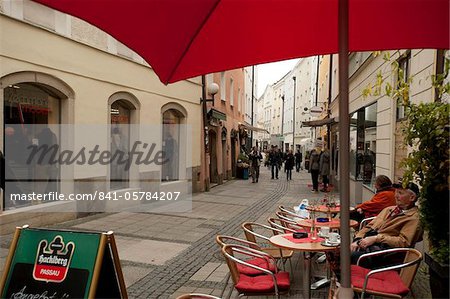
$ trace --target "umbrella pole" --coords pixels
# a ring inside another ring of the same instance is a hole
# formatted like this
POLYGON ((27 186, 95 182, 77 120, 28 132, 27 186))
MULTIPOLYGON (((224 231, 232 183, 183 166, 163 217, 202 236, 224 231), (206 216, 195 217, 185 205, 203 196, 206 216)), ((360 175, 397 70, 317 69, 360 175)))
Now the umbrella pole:
POLYGON ((353 298, 353 291, 351 287, 350 262, 350 228, 349 213, 350 205, 349 182, 349 100, 348 92, 349 90, 348 81, 348 33, 349 23, 348 0, 339 0, 339 12, 338 17, 339 21, 339 159, 340 163, 339 170, 339 185, 341 209, 341 245, 340 250, 341 286, 338 297, 341 298, 353 298))

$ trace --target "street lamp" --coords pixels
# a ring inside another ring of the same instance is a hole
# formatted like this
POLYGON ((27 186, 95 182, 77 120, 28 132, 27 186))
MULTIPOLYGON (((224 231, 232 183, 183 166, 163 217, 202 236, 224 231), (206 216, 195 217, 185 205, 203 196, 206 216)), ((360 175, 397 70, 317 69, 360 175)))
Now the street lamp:
POLYGON ((204 74, 202 77, 202 82, 203 86, 202 91, 202 97, 200 100, 201 105, 202 103, 203 113, 203 124, 205 132, 205 153, 209 152, 208 145, 208 136, 207 115, 207 108, 206 103, 208 102, 212 102, 214 106, 214 97, 217 93, 219 91, 219 87, 218 84, 214 83, 214 82, 208 85, 207 90, 208 88, 208 94, 210 94, 212 98, 208 99, 206 97, 206 92, 205 88, 206 82, 204 74))
POLYGON ((206 79, 205 75, 202 75, 202 96, 200 99, 200 103, 202 106, 203 113, 204 141, 204 147, 205 153, 204 157, 205 161, 204 160, 205 187, 205 191, 209 191, 210 188, 209 183, 209 176, 208 171, 209 167, 207 167, 208 163, 208 159, 207 155, 209 151, 208 146, 208 136, 207 113, 207 109, 206 102, 213 102, 214 106, 214 97, 217 93, 220 87, 215 83, 209 84, 207 93, 211 95, 211 99, 207 99, 206 94, 206 79))

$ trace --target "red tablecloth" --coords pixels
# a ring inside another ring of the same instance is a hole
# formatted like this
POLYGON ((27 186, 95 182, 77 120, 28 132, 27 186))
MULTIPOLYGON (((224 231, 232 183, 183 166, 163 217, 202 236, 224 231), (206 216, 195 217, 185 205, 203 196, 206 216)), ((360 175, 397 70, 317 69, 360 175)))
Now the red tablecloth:
POLYGON ((286 239, 292 242, 297 243, 316 243, 321 242, 325 239, 319 237, 318 236, 316 240, 311 239, 311 237, 304 238, 298 239, 294 238, 292 234, 288 234, 290 235, 282 236, 286 239))

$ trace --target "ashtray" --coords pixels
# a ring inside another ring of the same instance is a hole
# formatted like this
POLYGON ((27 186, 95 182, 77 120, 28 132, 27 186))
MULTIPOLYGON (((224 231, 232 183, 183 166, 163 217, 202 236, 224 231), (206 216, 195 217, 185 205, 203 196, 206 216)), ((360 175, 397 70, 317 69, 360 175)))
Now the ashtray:
POLYGON ((294 232, 293 234, 293 238, 296 239, 307 238, 308 236, 308 234, 304 232, 294 232))
POLYGON ((321 217, 320 217, 315 220, 318 222, 329 222, 329 218, 321 217))
POLYGON ((322 245, 328 247, 335 247, 340 245, 340 241, 334 242, 332 242, 326 239, 327 240, 322 241, 321 244, 322 245))

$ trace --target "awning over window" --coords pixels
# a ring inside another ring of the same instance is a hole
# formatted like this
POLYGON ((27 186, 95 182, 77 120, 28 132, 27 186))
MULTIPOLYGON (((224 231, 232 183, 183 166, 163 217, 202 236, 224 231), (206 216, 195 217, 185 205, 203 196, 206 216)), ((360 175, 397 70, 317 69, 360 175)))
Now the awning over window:
POLYGON ((245 128, 246 129, 257 132, 263 132, 269 134, 270 134, 266 129, 257 127, 242 123, 239 123, 240 128, 241 126, 245 128))
POLYGON ((207 113, 209 118, 214 118, 218 120, 221 120, 226 121, 227 119, 226 114, 217 110, 213 108, 211 108, 207 113))
POLYGON ((325 125, 334 123, 338 122, 338 117, 333 117, 335 118, 326 118, 318 120, 311 121, 307 121, 303 122, 302 123, 304 127, 319 127, 325 125))

